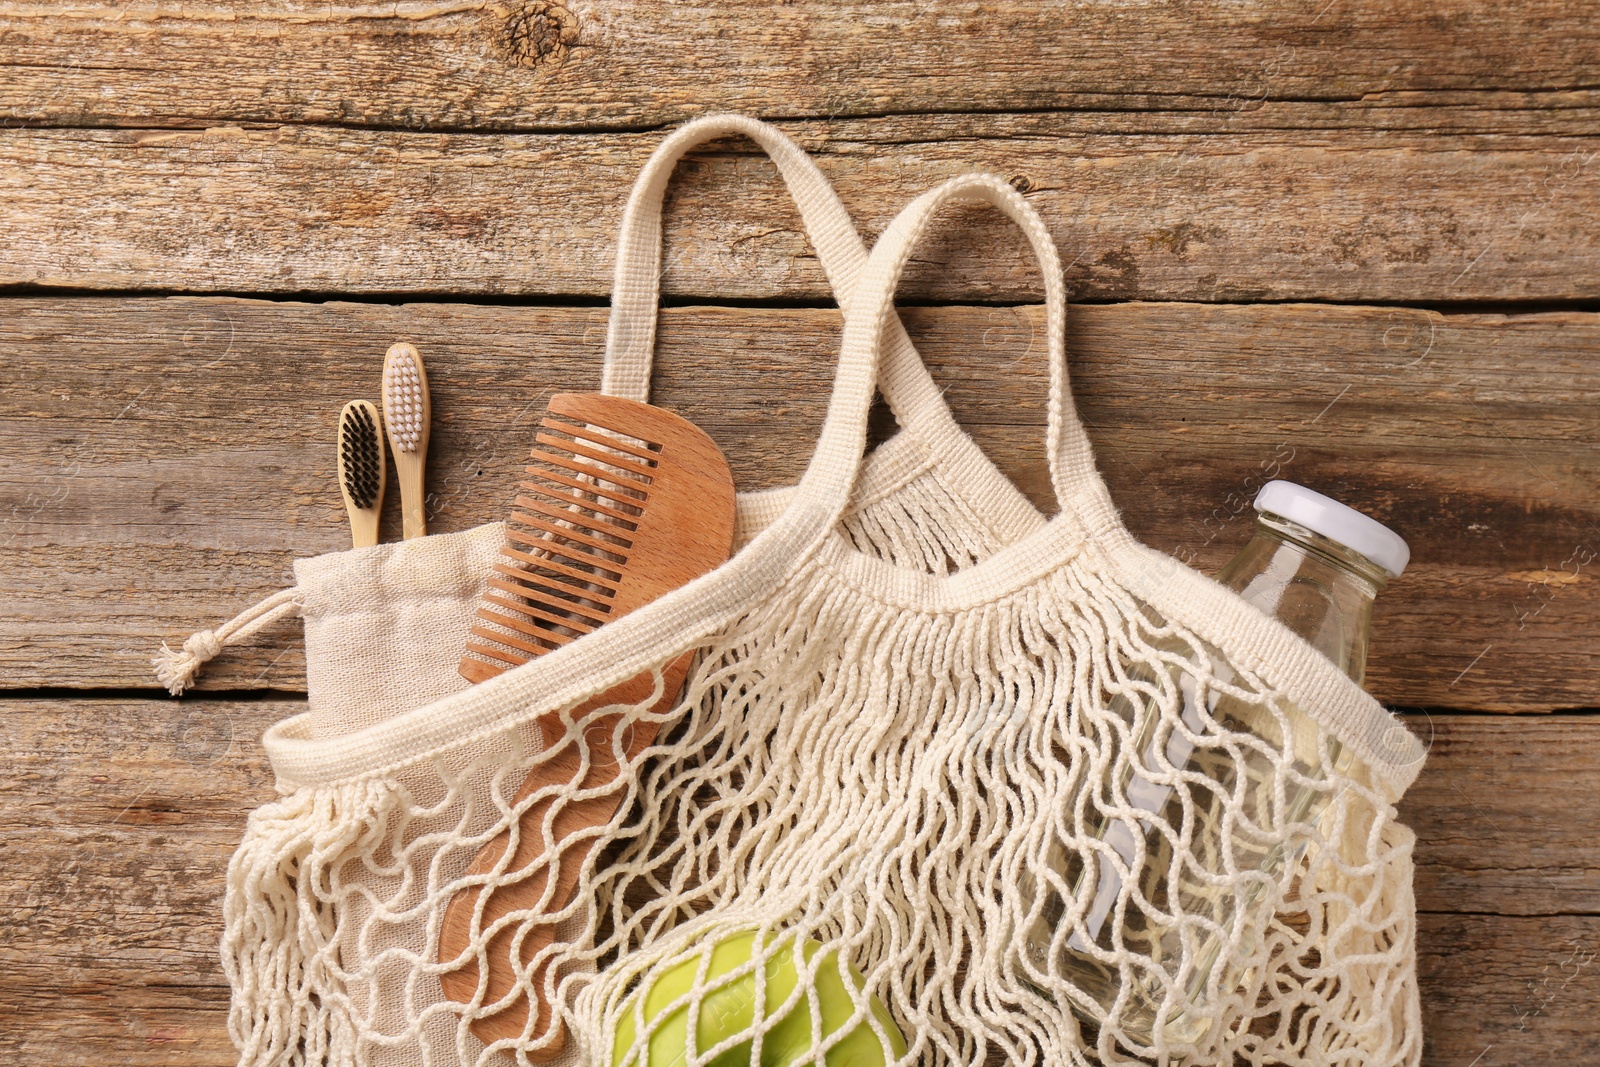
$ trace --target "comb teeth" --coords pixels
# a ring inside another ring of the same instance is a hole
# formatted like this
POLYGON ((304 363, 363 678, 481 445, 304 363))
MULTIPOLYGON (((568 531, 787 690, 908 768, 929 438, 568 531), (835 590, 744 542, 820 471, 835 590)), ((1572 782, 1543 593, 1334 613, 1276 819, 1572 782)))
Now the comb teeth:
POLYGON ((422 374, 415 353, 406 346, 396 345, 389 353, 385 363, 383 385, 385 408, 389 415, 389 432, 397 451, 413 452, 417 449, 423 429, 424 422, 422 374))
POLYGON ((466 647, 474 670, 485 678, 559 647, 611 619, 614 598, 628 563, 640 517, 647 506, 660 446, 600 425, 547 415, 542 421, 508 526, 508 542, 491 576, 466 647))
POLYGON ((343 486, 355 506, 361 509, 371 509, 376 502, 382 471, 381 439, 374 411, 366 403, 352 403, 343 410, 340 431, 340 450, 341 460, 339 471, 343 486))

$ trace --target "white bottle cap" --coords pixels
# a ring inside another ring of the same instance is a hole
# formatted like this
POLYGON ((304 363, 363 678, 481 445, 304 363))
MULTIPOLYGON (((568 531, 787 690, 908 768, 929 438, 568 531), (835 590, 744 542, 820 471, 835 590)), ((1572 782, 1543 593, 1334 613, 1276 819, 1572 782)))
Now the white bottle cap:
POLYGON ((1399 577, 1409 561, 1410 550, 1403 538, 1379 522, 1333 499, 1291 482, 1276 480, 1265 483, 1254 501, 1255 510, 1272 513, 1328 538, 1365 557, 1392 577, 1399 577))

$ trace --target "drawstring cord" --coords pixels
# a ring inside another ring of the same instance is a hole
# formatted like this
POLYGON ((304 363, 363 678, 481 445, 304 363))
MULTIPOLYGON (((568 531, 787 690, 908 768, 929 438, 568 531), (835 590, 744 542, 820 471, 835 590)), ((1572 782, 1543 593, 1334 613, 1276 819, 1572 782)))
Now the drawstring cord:
POLYGON ((179 696, 192 685, 202 665, 214 657, 225 647, 243 642, 255 633, 300 610, 301 604, 297 598, 298 589, 290 588, 274 594, 245 610, 214 630, 200 630, 189 637, 177 651, 163 642, 161 649, 152 659, 155 675, 173 696, 179 696))

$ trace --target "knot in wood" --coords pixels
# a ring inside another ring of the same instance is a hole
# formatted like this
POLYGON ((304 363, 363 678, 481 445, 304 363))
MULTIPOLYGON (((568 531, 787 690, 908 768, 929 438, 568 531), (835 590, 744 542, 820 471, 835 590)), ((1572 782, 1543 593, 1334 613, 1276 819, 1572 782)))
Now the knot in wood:
POLYGON ((512 62, 523 67, 541 67, 561 62, 577 39, 579 28, 577 19, 568 9, 556 3, 535 0, 514 7, 505 24, 503 36, 504 47, 512 62))

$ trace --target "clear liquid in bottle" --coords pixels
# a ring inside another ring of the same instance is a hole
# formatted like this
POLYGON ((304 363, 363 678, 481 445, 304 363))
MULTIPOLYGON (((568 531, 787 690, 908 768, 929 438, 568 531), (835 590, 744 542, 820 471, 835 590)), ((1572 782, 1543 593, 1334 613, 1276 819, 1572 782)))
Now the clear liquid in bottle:
MULTIPOLYGON (((1158 1031, 1169 1043, 1193 1043, 1212 1023, 1207 992, 1229 993, 1250 977, 1236 968, 1213 975, 1229 937, 1241 942, 1229 959, 1247 958, 1272 915, 1259 905, 1271 881, 1302 857, 1305 840, 1285 839, 1278 827, 1315 822, 1331 793, 1318 785, 1331 773, 1348 771, 1352 757, 1298 708, 1271 709, 1228 693, 1241 682, 1217 650, 1171 637, 1156 646, 1172 665, 1164 679, 1147 667, 1130 670, 1127 691, 1113 696, 1109 706, 1131 730, 1107 742, 1130 745, 1138 759, 1112 760, 1106 780, 1089 782, 1088 847, 1070 852, 1058 841, 1049 864, 1061 875, 1075 906, 1048 889, 1038 918, 1025 937, 1032 967, 1065 977, 1094 1004, 1072 1004, 1091 1023, 1115 1013, 1118 1030, 1139 1044, 1153 1044, 1158 1031), (1120 969, 1099 954, 1133 953, 1139 960, 1125 997, 1120 969), (1168 983, 1180 986, 1186 1009, 1162 1012, 1168 983), (1158 712, 1163 691, 1176 705, 1182 729, 1158 712), (1129 904, 1121 906, 1124 869, 1133 873, 1137 883, 1129 904), (1240 886, 1228 867, 1265 874, 1240 886), (1243 734, 1261 741, 1260 749, 1236 743, 1243 734), (1288 775, 1274 757, 1287 752, 1288 775), (1191 947, 1188 969, 1182 968, 1186 940, 1191 947), (1280 774, 1284 777, 1281 807, 1276 793, 1280 774), (1175 913, 1185 917, 1181 930, 1170 921, 1175 913)), ((1258 517, 1252 541, 1217 575, 1220 582, 1310 642, 1358 683, 1364 678, 1372 601, 1388 580, 1402 572, 1409 554, 1402 539, 1368 517, 1292 483, 1270 482, 1256 498, 1258 517)), ((1146 607, 1156 628, 1161 618, 1146 607)))

